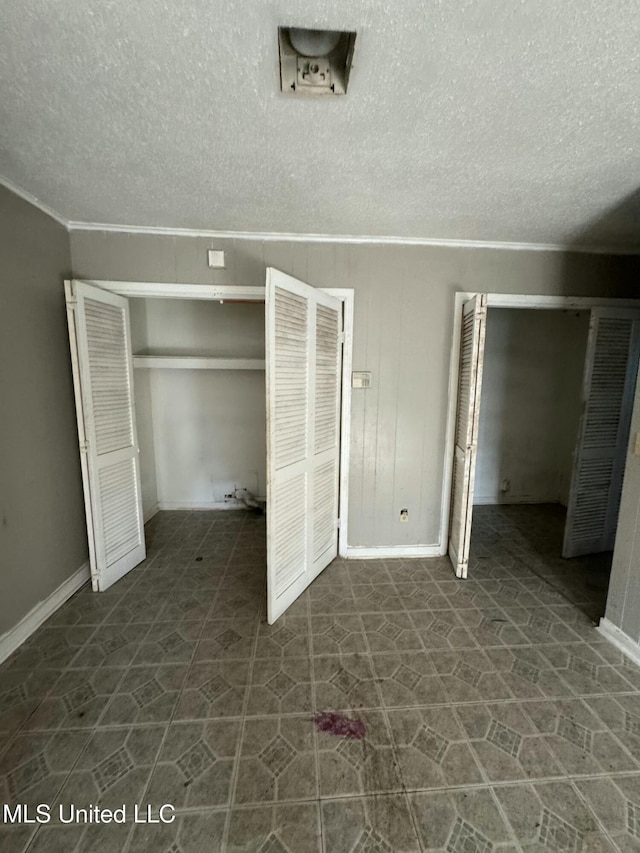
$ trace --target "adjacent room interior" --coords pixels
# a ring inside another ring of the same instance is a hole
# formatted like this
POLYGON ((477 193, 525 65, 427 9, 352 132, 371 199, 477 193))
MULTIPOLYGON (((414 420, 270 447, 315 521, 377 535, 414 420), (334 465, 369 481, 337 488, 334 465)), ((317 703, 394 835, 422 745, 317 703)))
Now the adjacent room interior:
POLYGON ((535 573, 542 576, 597 621, 604 613, 612 556, 611 551, 568 560, 561 559, 573 465, 582 408, 583 378, 590 318, 588 311, 495 309, 488 311, 483 375, 471 553, 476 545, 499 545, 514 549, 535 573))

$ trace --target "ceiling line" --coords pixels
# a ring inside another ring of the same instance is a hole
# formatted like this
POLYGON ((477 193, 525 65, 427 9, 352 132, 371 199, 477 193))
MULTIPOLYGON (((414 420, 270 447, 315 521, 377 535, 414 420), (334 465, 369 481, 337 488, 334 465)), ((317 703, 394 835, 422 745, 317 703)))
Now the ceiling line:
POLYGON ((425 246, 449 248, 484 249, 515 251, 538 251, 588 254, 625 255, 640 255, 640 247, 598 246, 499 241, 490 241, 437 238, 415 238, 395 236, 341 235, 277 232, 255 232, 173 228, 158 226, 141 226, 86 222, 67 220, 63 215, 8 179, 0 175, 0 185, 34 206, 66 228, 70 232, 78 231, 141 234, 161 236, 204 237, 212 239, 254 240, 268 242, 292 242, 385 245, 425 246))

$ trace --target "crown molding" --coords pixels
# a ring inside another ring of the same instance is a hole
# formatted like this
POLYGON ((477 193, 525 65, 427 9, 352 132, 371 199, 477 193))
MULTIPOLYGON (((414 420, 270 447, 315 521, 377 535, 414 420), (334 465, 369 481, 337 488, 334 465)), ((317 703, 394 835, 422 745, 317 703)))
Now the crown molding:
POLYGON ((101 232, 131 234, 142 234, 152 236, 199 237, 214 240, 238 240, 272 242, 334 243, 336 244, 422 246, 469 249, 486 249, 506 251, 526 251, 618 255, 640 255, 640 244, 636 247, 574 245, 570 244, 550 244, 519 242, 470 240, 439 238, 416 238, 395 236, 343 235, 278 232, 257 232, 175 228, 146 226, 118 225, 114 224, 78 222, 71 221, 67 224, 70 232, 101 232))
POLYGON ((0 185, 3 186, 11 192, 38 209, 56 221, 68 230, 70 230, 70 222, 62 216, 59 212, 50 207, 28 192, 24 190, 5 177, 0 176, 0 185))
POLYGON ((172 237, 200 237, 212 240, 237 240, 271 242, 327 243, 359 245, 388 245, 445 248, 474 249, 484 249, 504 251, 525 251, 640 256, 640 244, 636 247, 609 246, 605 245, 555 244, 503 241, 490 241, 438 238, 418 238, 393 236, 312 234, 306 233, 238 231, 176 228, 75 221, 66 219, 63 215, 4 177, 0 176, 0 184, 62 225, 70 232, 102 232, 172 237))

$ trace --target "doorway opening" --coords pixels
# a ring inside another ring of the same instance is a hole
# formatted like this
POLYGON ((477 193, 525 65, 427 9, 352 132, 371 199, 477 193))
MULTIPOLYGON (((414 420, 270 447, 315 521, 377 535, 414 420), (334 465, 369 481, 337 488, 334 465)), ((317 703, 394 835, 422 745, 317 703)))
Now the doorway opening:
POLYGON ((564 560, 562 554, 573 462, 582 405, 581 389, 589 328, 589 311, 567 310, 530 311, 525 309, 493 308, 487 314, 470 558, 471 570, 486 548, 507 552, 596 619, 603 615, 612 557, 611 551, 564 560))
POLYGON ((448 549, 457 577, 465 577, 489 559, 497 561, 497 572, 518 566, 535 574, 595 619, 603 614, 614 543, 640 346, 640 312, 637 301, 481 295, 461 300, 455 434, 448 549))

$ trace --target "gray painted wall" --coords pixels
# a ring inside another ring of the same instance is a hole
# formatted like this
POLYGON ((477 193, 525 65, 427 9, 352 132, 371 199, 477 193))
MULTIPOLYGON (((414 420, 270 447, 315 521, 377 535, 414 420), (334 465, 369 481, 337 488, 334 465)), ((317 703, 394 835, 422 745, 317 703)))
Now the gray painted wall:
POLYGON ((73 271, 78 278, 257 285, 264 284, 265 266, 272 265, 315 286, 350 287, 355 289, 354 369, 373 371, 373 388, 353 391, 349 533, 350 545, 381 546, 437 543, 439 535, 454 295, 458 290, 549 294, 631 296, 639 260, 629 257, 442 247, 248 240, 213 240, 203 237, 149 235, 74 230, 71 235, 73 271), (206 267, 207 248, 225 249, 227 269, 213 272, 206 267), (409 523, 399 523, 399 510, 409 508, 409 523))
POLYGON ((0 401, 0 630, 1 636, 82 566, 88 558, 63 283, 71 268, 69 237, 63 226, 0 186, 0 362, 1 366, 0 401))
POLYGON ((636 390, 627 455, 619 519, 605 617, 635 642, 640 642, 640 456, 634 453, 637 434, 640 430, 640 374, 636 390))
POLYGON ((582 380, 590 315, 588 311, 572 312, 557 310, 522 310, 489 308, 487 321, 475 490, 475 503, 508 503, 567 502, 572 465, 572 454, 576 441, 582 401, 582 380), (509 480, 509 488, 503 492, 503 480, 509 480))
MULTIPOLYGON (((136 413, 139 440, 143 506, 146 517, 158 503, 202 507, 222 500, 236 488, 244 488, 262 497, 266 491, 265 371, 146 369, 135 369, 136 413)), ((222 356, 264 359, 265 353, 264 336, 264 306, 260 304, 240 304, 153 299, 131 299, 130 304, 133 350, 139 353, 222 356)))

